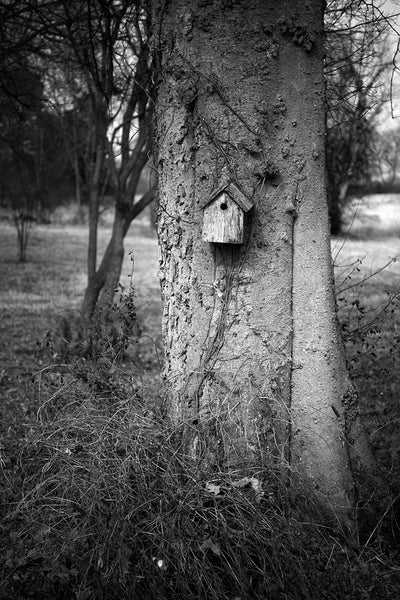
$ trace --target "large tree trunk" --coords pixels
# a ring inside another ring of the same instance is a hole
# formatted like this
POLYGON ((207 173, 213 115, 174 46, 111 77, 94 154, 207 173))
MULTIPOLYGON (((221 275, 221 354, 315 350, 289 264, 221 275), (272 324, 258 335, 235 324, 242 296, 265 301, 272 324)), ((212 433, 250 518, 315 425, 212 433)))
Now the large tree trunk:
POLYGON ((160 78, 156 106, 156 150, 159 181, 159 219, 166 356, 165 378, 168 385, 171 419, 186 431, 188 450, 198 461, 245 474, 264 463, 296 470, 321 497, 328 508, 344 516, 353 508, 354 488, 349 459, 346 411, 356 419, 348 393, 350 387, 337 325, 333 291, 324 159, 323 0, 239 1, 232 3, 173 0, 155 9, 160 78), (233 181, 255 206, 249 214, 243 245, 215 244, 202 241, 203 204, 221 183, 233 181))

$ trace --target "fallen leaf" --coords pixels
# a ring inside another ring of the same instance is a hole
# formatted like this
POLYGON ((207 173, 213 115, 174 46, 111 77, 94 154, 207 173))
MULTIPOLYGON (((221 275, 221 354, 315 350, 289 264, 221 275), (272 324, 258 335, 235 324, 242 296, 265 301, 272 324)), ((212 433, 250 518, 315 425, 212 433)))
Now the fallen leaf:
POLYGON ((213 542, 212 538, 208 538, 201 544, 200 549, 205 552, 205 551, 209 550, 214 554, 217 556, 221 556, 221 551, 218 545, 213 542))
POLYGON ((213 483, 207 483, 206 486, 206 490, 211 493, 217 495, 219 495, 221 492, 221 486, 212 484, 213 483))

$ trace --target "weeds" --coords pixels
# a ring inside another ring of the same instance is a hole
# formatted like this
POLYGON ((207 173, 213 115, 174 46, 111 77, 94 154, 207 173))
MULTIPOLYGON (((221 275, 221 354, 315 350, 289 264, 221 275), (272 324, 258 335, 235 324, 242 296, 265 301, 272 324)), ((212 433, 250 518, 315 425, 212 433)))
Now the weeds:
POLYGON ((398 432, 399 424, 399 405, 398 398, 400 366, 400 281, 395 274, 398 261, 397 253, 392 259, 386 260, 383 266, 366 272, 361 259, 351 260, 344 264, 336 266, 336 283, 339 317, 346 349, 349 372, 359 391, 362 415, 376 457, 381 465, 389 474, 394 493, 398 495, 400 476, 398 432), (388 276, 388 269, 392 270, 393 275, 388 276))
MULTIPOLYGON (((184 599, 225 600, 280 600, 348 598, 396 598, 400 592, 399 570, 376 542, 360 547, 349 542, 343 532, 327 525, 316 501, 309 498, 300 484, 289 492, 278 471, 260 469, 240 478, 233 474, 202 467, 185 453, 180 432, 173 429, 163 417, 161 409, 143 402, 142 389, 118 364, 103 357, 102 361, 70 356, 67 360, 42 369, 37 375, 41 398, 36 423, 27 434, 16 463, 3 470, 4 485, 0 500, 7 509, 0 534, 0 571, 2 578, 1 600, 39 599, 48 600, 184 599)), ((44 349, 52 355, 53 347, 48 337, 44 349)))
POLYGON ((17 467, 18 477, 8 475, 8 490, 2 494, 9 511, 3 523, 1 572, 3 580, 2 599, 43 598, 76 600, 131 598, 146 600, 175 598, 217 600, 227 599, 368 598, 394 598, 400 590, 396 581, 400 571, 373 548, 365 548, 361 559, 358 549, 349 547, 338 532, 312 522, 294 505, 289 513, 283 508, 280 478, 264 472, 252 473, 250 477, 236 481, 227 473, 200 474, 197 466, 182 451, 177 434, 154 413, 147 414, 135 397, 106 406, 77 382, 63 396, 63 404, 34 428, 21 450, 17 467))

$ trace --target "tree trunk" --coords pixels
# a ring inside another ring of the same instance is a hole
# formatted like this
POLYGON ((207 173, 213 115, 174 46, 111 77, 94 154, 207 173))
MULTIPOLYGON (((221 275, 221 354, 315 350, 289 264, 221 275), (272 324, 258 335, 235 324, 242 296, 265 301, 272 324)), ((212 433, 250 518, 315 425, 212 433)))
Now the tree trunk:
POLYGON ((82 201, 81 180, 79 170, 79 165, 77 152, 74 151, 73 160, 73 166, 75 182, 75 197, 77 205, 78 213, 81 213, 82 207, 82 201))
POLYGON ((156 163, 159 179, 159 219, 166 358, 165 377, 168 387, 171 420, 186 431, 188 450, 196 460, 240 474, 267 464, 296 470, 321 497, 326 506, 344 518, 353 507, 354 488, 349 459, 346 414, 350 386, 336 320, 325 183, 324 147, 325 131, 323 59, 323 0, 239 1, 232 3, 173 0, 154 11, 159 82, 156 106, 156 163), (242 245, 208 243, 202 240, 203 207, 216 189, 228 182, 234 183, 255 207, 245 217, 245 241, 242 245))
POLYGON ((112 234, 105 251, 99 267, 89 282, 85 292, 81 311, 84 316, 92 316, 102 289, 103 290, 104 302, 107 303, 106 296, 109 301, 108 304, 111 304, 120 277, 124 254, 124 249, 123 242, 126 232, 125 215, 116 209, 114 217, 112 234))
POLYGON ((98 222, 99 216, 99 204, 100 182, 102 170, 104 162, 104 154, 101 143, 97 142, 96 151, 96 158, 93 167, 93 173, 91 174, 89 187, 88 202, 88 218, 89 224, 88 247, 87 259, 88 277, 88 287, 90 287, 96 273, 97 257, 98 222))
POLYGON ((149 205, 153 198, 154 191, 151 189, 143 195, 141 199, 135 203, 130 207, 123 203, 116 202, 116 206, 114 216, 112 234, 105 251, 99 267, 89 282, 84 295, 81 310, 83 316, 90 317, 93 313, 100 297, 100 305, 106 309, 110 308, 120 279, 124 255, 124 240, 132 221, 149 205))

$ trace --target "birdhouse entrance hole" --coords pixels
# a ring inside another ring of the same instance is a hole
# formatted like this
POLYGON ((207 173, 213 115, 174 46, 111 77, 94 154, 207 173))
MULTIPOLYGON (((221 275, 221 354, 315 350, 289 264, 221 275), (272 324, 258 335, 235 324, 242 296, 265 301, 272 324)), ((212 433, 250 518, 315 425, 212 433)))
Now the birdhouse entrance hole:
POLYGON ((220 205, 221 210, 227 210, 228 206, 225 202, 222 202, 220 205))

